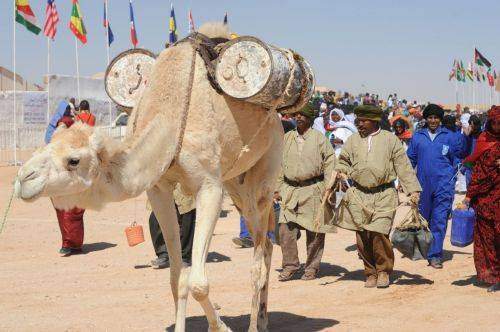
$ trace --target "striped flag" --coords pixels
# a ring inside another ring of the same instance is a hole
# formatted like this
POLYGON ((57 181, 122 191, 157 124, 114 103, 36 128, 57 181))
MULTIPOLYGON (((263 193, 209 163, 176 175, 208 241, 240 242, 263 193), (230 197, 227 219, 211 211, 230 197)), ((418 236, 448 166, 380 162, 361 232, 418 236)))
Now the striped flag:
POLYGON ((55 0, 47 0, 46 13, 46 18, 44 26, 44 35, 51 39, 54 39, 57 31, 57 27, 56 26, 59 21, 59 18, 55 3, 55 0))
POLYGON ((40 33, 41 29, 37 25, 36 17, 34 15, 29 4, 28 0, 15 0, 15 4, 16 8, 15 13, 15 20, 19 23, 27 28, 31 32, 37 35, 40 33))
POLYGON ((135 25, 134 15, 133 13, 132 0, 129 0, 130 18, 130 31, 131 41, 135 49, 136 45, 137 47, 138 41, 135 25))
POLYGON ((188 15, 189 31, 189 33, 191 33, 195 32, 195 28, 194 21, 192 15, 191 9, 190 8, 188 15))
POLYGON ((73 5, 71 15, 69 27, 70 29, 76 37, 77 38, 84 44, 88 41, 87 40, 86 34, 87 34, 83 21, 83 19, 81 11, 78 0, 72 0, 73 5))
POLYGON ((175 18, 175 14, 173 6, 173 4, 171 4, 171 10, 169 22, 169 43, 172 44, 176 42, 178 38, 176 22, 175 18))
POLYGON ((107 12, 107 0, 104 0, 104 13, 103 24, 104 28, 107 28, 108 41, 108 45, 111 45, 114 40, 114 36, 109 23, 107 12))

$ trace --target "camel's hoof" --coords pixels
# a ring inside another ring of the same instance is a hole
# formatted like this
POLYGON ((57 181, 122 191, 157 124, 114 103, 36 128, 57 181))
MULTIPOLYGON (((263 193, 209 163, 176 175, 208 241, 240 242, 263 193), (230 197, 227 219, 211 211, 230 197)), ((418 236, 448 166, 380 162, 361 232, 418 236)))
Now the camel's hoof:
POLYGON ((211 328, 213 327, 209 327, 209 332, 232 332, 232 330, 228 327, 221 321, 220 322, 217 327, 211 328))

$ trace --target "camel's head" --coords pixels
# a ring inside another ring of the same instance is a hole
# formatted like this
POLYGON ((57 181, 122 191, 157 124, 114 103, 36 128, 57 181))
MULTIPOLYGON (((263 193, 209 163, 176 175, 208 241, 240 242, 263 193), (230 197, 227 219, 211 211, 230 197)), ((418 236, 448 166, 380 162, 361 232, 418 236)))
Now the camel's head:
POLYGON ((16 195, 26 201, 32 201, 42 196, 55 198, 79 195, 89 189, 98 175, 100 162, 99 147, 103 137, 86 124, 76 123, 71 128, 59 127, 54 134, 50 143, 36 152, 19 170, 15 185, 16 195))

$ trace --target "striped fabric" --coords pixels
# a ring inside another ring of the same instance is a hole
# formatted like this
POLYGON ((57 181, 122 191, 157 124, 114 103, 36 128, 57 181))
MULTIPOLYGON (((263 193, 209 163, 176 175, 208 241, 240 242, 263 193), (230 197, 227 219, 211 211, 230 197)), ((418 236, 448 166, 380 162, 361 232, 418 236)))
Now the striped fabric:
POLYGON ((134 16, 132 4, 132 0, 129 0, 129 4, 130 20, 130 31, 131 41, 135 49, 138 43, 137 32, 136 32, 134 16))
POLYGON ((55 3, 55 0, 49 0, 47 1, 46 12, 46 18, 44 28, 44 33, 48 38, 53 39, 54 39, 57 31, 57 27, 56 26, 59 21, 59 18, 55 3))
POLYGON ((84 25, 82 16, 81 11, 78 0, 72 0, 73 3, 71 17, 69 26, 74 35, 84 44, 88 41, 86 35, 87 33, 84 25))
POLYGON ((34 33, 38 35, 40 33, 41 29, 37 26, 37 22, 33 12, 29 4, 28 0, 15 0, 16 10, 16 16, 15 20, 22 25, 24 25, 29 31, 34 33))

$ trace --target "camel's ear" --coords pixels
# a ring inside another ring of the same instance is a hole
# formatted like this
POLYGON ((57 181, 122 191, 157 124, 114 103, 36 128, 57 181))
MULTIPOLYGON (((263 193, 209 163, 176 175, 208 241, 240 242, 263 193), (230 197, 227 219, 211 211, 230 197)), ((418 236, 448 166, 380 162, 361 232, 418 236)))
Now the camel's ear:
POLYGON ((90 149, 94 150, 96 153, 100 163, 103 164, 107 164, 115 151, 116 151, 115 145, 117 144, 114 141, 99 130, 95 130, 89 138, 89 143, 90 149))
POLYGON ((106 138, 104 134, 100 131, 98 130, 94 130, 92 134, 89 138, 89 145, 90 149, 95 151, 99 160, 101 163, 107 161, 108 157, 108 154, 106 150, 106 138))

